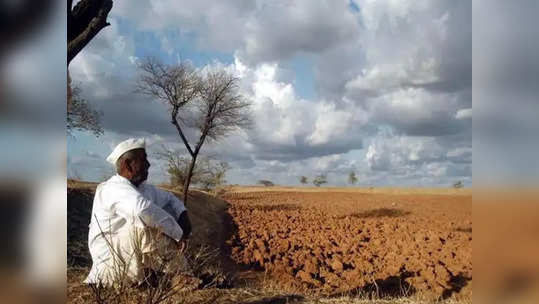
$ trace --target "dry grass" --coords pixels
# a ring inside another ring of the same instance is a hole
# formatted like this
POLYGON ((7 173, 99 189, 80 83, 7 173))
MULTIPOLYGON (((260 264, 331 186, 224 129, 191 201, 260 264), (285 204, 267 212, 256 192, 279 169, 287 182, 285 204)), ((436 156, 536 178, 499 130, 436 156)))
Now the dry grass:
MULTIPOLYGON (((222 304, 226 303, 261 304, 282 304, 287 303, 310 304, 343 304, 347 303, 354 304, 419 304, 428 303, 451 304, 471 304, 472 300, 465 300, 449 299, 441 301, 434 301, 423 298, 417 295, 411 298, 380 299, 364 297, 357 297, 345 296, 330 298, 323 298, 304 295, 286 291, 279 289, 272 285, 269 285, 262 288, 258 286, 222 289, 218 288, 209 288, 176 294, 170 301, 173 303, 196 304, 211 303, 222 304)), ((78 304, 93 302, 91 291, 80 283, 84 276, 79 272, 78 277, 76 271, 72 269, 68 273, 68 302, 78 304)), ((135 300, 137 291, 132 289, 130 297, 135 300)))
POLYGON ((96 188, 99 183, 93 182, 81 181, 73 179, 68 179, 67 182, 67 186, 68 190, 73 189, 75 189, 81 191, 95 191, 96 188))

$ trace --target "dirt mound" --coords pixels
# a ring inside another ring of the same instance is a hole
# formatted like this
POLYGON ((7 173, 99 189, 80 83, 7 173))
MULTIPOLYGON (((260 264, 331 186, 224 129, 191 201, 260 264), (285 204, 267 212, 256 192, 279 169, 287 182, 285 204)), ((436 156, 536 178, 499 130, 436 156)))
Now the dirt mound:
POLYGON ((392 296, 411 295, 417 292, 430 294, 435 298, 446 298, 453 295, 471 295, 472 262, 471 255, 471 196, 429 195, 394 195, 355 193, 274 192, 228 193, 224 198, 231 203, 230 213, 239 230, 228 243, 232 247, 231 255, 235 262, 268 272, 285 288, 291 288, 328 295, 374 292, 381 296, 392 296))
POLYGON ((93 183, 85 183, 84 186, 74 185, 68 182, 67 197, 67 263, 68 267, 82 267, 91 266, 92 261, 89 253, 87 244, 88 240, 88 232, 91 215, 93 198, 97 184, 93 183))

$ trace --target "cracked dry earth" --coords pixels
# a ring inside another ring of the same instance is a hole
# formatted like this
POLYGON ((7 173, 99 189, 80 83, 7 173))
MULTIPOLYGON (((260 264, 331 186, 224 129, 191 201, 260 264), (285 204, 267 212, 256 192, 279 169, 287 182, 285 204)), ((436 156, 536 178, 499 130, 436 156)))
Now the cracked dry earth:
POLYGON ((229 193, 223 198, 230 203, 229 212, 235 224, 235 232, 227 244, 236 263, 267 272, 281 287, 323 295, 332 295, 376 292, 380 296, 410 296, 416 293, 426 294, 433 298, 471 297, 472 264, 471 195, 423 194, 380 194, 345 192, 278 192, 259 192, 229 193))

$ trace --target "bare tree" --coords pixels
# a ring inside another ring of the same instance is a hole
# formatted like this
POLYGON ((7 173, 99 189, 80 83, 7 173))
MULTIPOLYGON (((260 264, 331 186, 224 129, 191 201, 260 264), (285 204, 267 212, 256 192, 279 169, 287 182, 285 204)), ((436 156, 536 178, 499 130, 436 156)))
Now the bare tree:
POLYGON ((188 200, 188 192, 196 162, 202 147, 206 140, 219 140, 227 134, 240 128, 245 128, 251 125, 249 110, 250 104, 239 94, 238 79, 223 70, 209 70, 202 74, 189 65, 183 63, 168 65, 155 58, 144 59, 139 66, 140 74, 137 84, 137 91, 163 102, 168 106, 171 117, 171 122, 175 127, 191 158, 191 162, 188 169, 183 189, 184 202, 188 200), (198 131, 198 140, 194 143, 189 141, 184 132, 185 127, 193 128, 198 131))
POLYGON ((308 178, 305 176, 301 176, 300 178, 300 182, 303 184, 307 184, 308 182, 308 178))
POLYGON ((239 92, 238 79, 224 70, 210 70, 201 78, 200 93, 200 98, 196 104, 196 113, 191 125, 199 130, 199 138, 193 150, 188 145, 185 141, 186 146, 190 152, 192 158, 184 188, 184 197, 186 197, 192 175, 192 171, 195 165, 197 157, 206 139, 217 141, 229 133, 242 128, 250 127, 252 123, 249 111, 250 104, 239 92))
POLYGON ((73 0, 67 0, 67 65, 69 65, 71 61, 102 29, 110 25, 106 20, 113 5, 113 0, 82 0, 73 7, 73 0))
POLYGON ((100 118, 102 114, 91 107, 86 100, 82 99, 80 95, 80 89, 75 86, 71 87, 70 80, 68 77, 68 100, 69 98, 67 113, 67 130, 68 134, 75 130, 85 130, 94 133, 94 135, 98 136, 103 134, 103 130, 100 124, 100 118))
POLYGON ((349 184, 355 185, 358 180, 358 179, 354 171, 352 171, 349 173, 348 180, 349 184))

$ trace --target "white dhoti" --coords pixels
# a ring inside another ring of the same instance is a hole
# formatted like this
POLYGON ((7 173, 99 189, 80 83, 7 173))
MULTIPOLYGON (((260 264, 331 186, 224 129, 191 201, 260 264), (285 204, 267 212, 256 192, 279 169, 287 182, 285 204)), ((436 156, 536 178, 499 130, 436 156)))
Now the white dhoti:
POLYGON ((187 274, 192 275, 192 271, 184 255, 179 250, 174 241, 170 238, 152 228, 147 228, 143 229, 133 226, 129 226, 121 229, 113 236, 105 237, 105 241, 109 254, 107 259, 93 265, 92 269, 88 278, 97 278, 90 281, 96 282, 97 281, 105 285, 110 285, 119 281, 136 283, 144 280, 144 269, 149 269, 168 274, 172 276, 178 274, 187 274))

